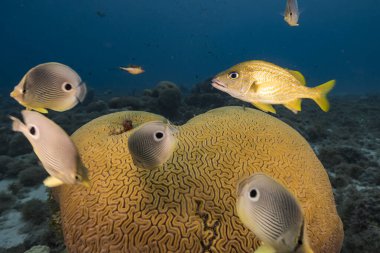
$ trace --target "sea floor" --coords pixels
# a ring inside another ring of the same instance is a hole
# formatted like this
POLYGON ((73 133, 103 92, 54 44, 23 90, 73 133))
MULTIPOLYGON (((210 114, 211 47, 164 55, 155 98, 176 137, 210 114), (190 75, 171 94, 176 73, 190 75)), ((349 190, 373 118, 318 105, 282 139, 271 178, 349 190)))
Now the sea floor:
MULTIPOLYGON (((281 106, 277 106, 277 117, 299 131, 309 142, 328 172, 333 187, 338 211, 344 225, 345 237, 342 252, 380 252, 380 104, 380 94, 375 95, 359 96, 350 95, 330 97, 331 109, 327 114, 323 112, 311 101, 304 101, 302 112, 294 114, 281 106)), ((55 217, 57 207, 42 183, 47 174, 40 166, 30 146, 22 135, 11 131, 8 115, 18 115, 22 107, 12 100, 0 96, 2 107, 0 114, 0 141, 0 252, 23 252, 36 245, 47 245, 51 252, 62 252, 64 248, 61 235, 52 221, 55 217)), ((131 110, 148 111, 163 115, 175 124, 182 124, 194 116, 214 108, 230 105, 252 106, 232 98, 227 95, 210 88, 209 82, 206 81, 195 86, 191 90, 181 89, 171 82, 161 82, 155 88, 131 95, 121 96, 110 91, 90 91, 85 103, 69 111, 61 113, 49 112, 49 117, 59 124, 70 134, 87 122, 102 115, 117 111, 131 110)))

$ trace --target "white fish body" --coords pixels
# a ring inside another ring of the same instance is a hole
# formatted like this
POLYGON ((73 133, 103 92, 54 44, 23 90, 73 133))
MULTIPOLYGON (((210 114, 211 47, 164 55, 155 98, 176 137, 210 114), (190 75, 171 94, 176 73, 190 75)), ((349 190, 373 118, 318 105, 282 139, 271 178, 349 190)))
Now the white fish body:
POLYGON ((239 217, 245 226, 251 230, 265 245, 259 248, 257 252, 289 253, 294 252, 313 252, 308 245, 304 228, 304 216, 300 205, 293 195, 284 187, 273 179, 261 173, 257 173, 252 176, 245 179, 238 184, 237 195, 237 212, 239 217))
POLYGON ((169 160, 173 153, 177 145, 177 139, 175 135, 178 130, 168 122, 169 123, 165 123, 160 121, 153 121, 142 124, 138 128, 134 129, 128 139, 128 145, 129 151, 136 166, 147 169, 151 169, 159 167, 169 160))
POLYGON ((299 26, 298 22, 300 13, 299 12, 297 0, 287 0, 286 6, 284 14, 284 20, 291 26, 299 26))
POLYGON ((52 62, 36 65, 26 73, 18 85, 16 85, 10 95, 13 98, 28 109, 32 109, 44 113, 48 113, 47 108, 56 111, 65 111, 71 109, 80 102, 83 102, 87 92, 87 87, 78 74, 72 69, 70 67, 60 63, 52 62))
POLYGON ((11 120, 13 121, 12 128, 15 131, 21 132, 28 140, 31 144, 35 153, 38 157, 45 169, 50 175, 44 182, 45 185, 51 187, 57 186, 63 184, 70 184, 83 183, 84 185, 88 185, 87 173, 81 162, 78 152, 75 145, 65 131, 55 123, 38 112, 23 110, 21 113, 25 123, 14 117, 10 116, 11 120))

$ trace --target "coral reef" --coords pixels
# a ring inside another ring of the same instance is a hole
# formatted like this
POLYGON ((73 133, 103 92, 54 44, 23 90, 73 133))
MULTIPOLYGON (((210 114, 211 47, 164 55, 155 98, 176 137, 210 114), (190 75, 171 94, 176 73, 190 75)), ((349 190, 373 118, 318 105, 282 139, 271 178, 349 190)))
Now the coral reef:
POLYGON ((0 192, 0 214, 1 214, 6 210, 11 208, 15 201, 15 199, 13 195, 6 192, 0 192))
POLYGON ((179 128, 178 147, 173 156, 163 167, 150 170, 138 168, 133 165, 127 146, 127 141, 130 131, 125 131, 124 120, 129 119, 134 127, 144 122, 161 118, 160 116, 144 112, 121 112, 101 117, 80 128, 72 137, 78 148, 85 164, 89 169, 91 189, 79 186, 62 186, 53 190, 60 204, 61 216, 66 246, 70 252, 97 252, 101 251, 122 252, 144 251, 159 252, 169 251, 180 252, 191 251, 250 252, 258 243, 253 234, 240 221, 235 211, 237 181, 255 172, 264 172, 282 182, 299 200, 304 210, 307 224, 307 230, 312 246, 316 252, 340 252, 343 236, 343 228, 335 209, 332 190, 327 174, 306 141, 295 131, 282 122, 260 111, 239 107, 225 107, 197 116, 179 128))
MULTIPOLYGON (((339 96, 331 97, 331 110, 327 113, 323 113, 310 101, 306 100, 302 101, 302 111, 296 115, 280 107, 276 107, 278 113, 274 115, 297 130, 310 144, 328 172, 329 177, 334 188, 338 212, 343 221, 345 233, 342 253, 378 252, 380 247, 378 243, 380 222, 378 216, 380 205, 379 187, 380 183, 380 116, 379 95, 374 94, 365 96, 339 96)), ((67 112, 50 112, 47 116, 59 124, 70 134, 91 120, 110 112, 129 110, 141 110, 166 115, 168 119, 177 124, 182 124, 195 116, 214 108, 226 105, 252 106, 229 96, 212 88, 209 79, 194 86, 188 94, 181 86, 181 102, 177 110, 176 116, 167 116, 158 105, 158 92, 155 87, 133 94, 118 94, 122 100, 127 96, 128 104, 113 105, 111 92, 103 93, 97 93, 91 92, 84 103, 67 112), (108 108, 103 105, 105 101, 108 108), (92 108, 88 109, 90 103, 92 108)), ((24 203, 24 198, 29 199, 36 194, 40 194, 40 188, 23 186, 18 178, 24 169, 37 168, 37 160, 25 138, 15 137, 9 122, 8 115, 17 115, 21 108, 15 101, 3 96, 0 114, 0 121, 4 123, 0 127, 0 177, 3 186, 0 190, 8 195, 13 193, 12 204, 4 206, 2 217, 5 221, 9 214, 24 203)), ((44 222, 41 226, 28 223, 28 230, 35 230, 44 229, 46 234, 40 233, 36 237, 29 239, 28 231, 24 230, 27 236, 20 231, 18 235, 22 244, 8 248, 1 248, 4 243, 0 246, 0 252, 14 253, 23 252, 34 245, 48 245, 52 252, 61 252, 63 246, 60 240, 50 234, 53 229, 49 227, 48 222, 44 222)), ((210 233, 205 238, 210 241, 217 236, 211 233, 217 224, 207 223, 210 215, 200 209, 196 211, 210 233)), ((124 120, 123 126, 116 127, 114 134, 122 135, 136 125, 124 120)), ((0 223, 1 231, 8 229, 4 223, 0 223)), ((205 246, 210 245, 204 241, 205 246)))
POLYGON ((36 225, 46 221, 49 215, 49 210, 46 204, 40 200, 36 199, 32 199, 24 203, 21 209, 22 217, 24 220, 36 225))
POLYGON ((128 107, 135 110, 141 108, 142 104, 140 100, 140 99, 131 96, 128 96, 124 97, 115 97, 111 99, 110 100, 108 103, 109 107, 113 109, 117 109, 126 108, 128 107))
POLYGON ((50 248, 47 246, 41 245, 37 245, 39 246, 35 246, 24 252, 25 253, 50 253, 50 248))
POLYGON ((44 178, 45 178, 48 176, 44 169, 43 168, 35 167, 29 167, 31 168, 27 168, 19 173, 18 177, 20 182, 23 186, 34 186, 38 184, 41 184, 44 178))

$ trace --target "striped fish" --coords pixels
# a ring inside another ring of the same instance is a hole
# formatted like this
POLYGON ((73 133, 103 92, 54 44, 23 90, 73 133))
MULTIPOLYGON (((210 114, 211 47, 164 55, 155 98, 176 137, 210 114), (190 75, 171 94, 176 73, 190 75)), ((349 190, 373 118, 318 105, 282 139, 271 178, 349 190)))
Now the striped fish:
POLYGON ((19 83, 9 95, 29 110, 34 110, 43 113, 48 113, 47 108, 56 111, 65 111, 70 109, 84 100, 87 92, 87 89, 85 84, 74 70, 67 66, 59 63, 51 62, 38 65, 27 72, 19 83))
POLYGON ((63 129, 40 113, 32 111, 23 110, 21 113, 23 117, 24 123, 20 120, 10 115, 12 122, 12 129, 15 131, 20 132, 26 137, 33 147, 34 152, 38 157, 45 169, 50 175, 43 183, 50 188, 64 184, 82 184, 89 187, 89 181, 87 175, 87 170, 82 163, 75 145, 63 129))
POLYGON ((301 73, 293 70, 289 70, 268 62, 257 60, 253 60, 240 63, 216 75, 212 81, 212 86, 240 100, 252 103, 256 107, 266 112, 277 113, 271 104, 282 104, 287 108, 295 112, 301 111, 301 99, 306 98, 313 99, 320 107, 325 112, 329 110, 330 106, 326 96, 335 85, 334 79, 316 87, 306 87, 305 79, 301 73))
POLYGON ((298 252, 309 253, 313 252, 308 243, 304 229, 304 218, 302 209, 295 197, 283 186, 265 174, 258 173, 245 179, 238 184, 237 191, 237 213, 242 223, 254 233, 264 244, 256 252, 272 252, 283 253, 298 252))
POLYGON ((150 169, 158 167, 164 164, 172 155, 177 145, 177 139, 175 136, 177 129, 168 122, 166 123, 159 121, 152 121, 143 124, 136 128, 131 134, 128 139, 128 147, 134 163, 137 166, 143 168, 150 169))

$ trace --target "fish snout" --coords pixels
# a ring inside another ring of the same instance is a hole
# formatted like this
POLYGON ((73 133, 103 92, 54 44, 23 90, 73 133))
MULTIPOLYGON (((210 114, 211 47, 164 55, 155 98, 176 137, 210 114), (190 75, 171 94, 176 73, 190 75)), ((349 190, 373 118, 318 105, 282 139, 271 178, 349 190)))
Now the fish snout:
POLYGON ((18 90, 19 89, 15 89, 10 93, 10 97, 14 98, 16 101, 20 101, 22 98, 22 91, 18 90))
POLYGON ((14 98, 18 95, 17 94, 16 90, 13 90, 10 94, 11 97, 14 98))
POLYGON ((226 85, 218 80, 219 79, 214 78, 213 80, 212 78, 211 85, 215 88, 223 91, 227 90, 228 86, 227 88, 227 85, 226 85))

